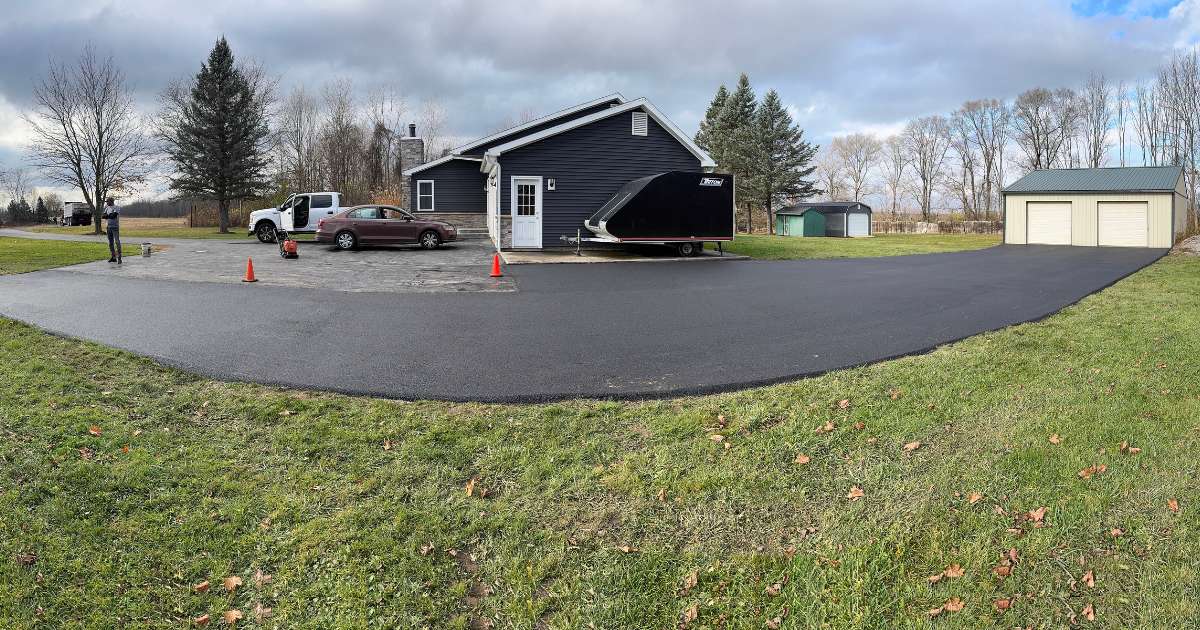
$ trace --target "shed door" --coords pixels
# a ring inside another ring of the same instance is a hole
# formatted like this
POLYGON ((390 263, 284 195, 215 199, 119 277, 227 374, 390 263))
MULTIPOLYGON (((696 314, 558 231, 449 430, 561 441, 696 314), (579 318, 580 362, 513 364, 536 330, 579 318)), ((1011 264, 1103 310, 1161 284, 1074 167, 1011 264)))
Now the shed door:
POLYGON ((845 236, 846 213, 831 213, 825 215, 825 232, 826 236, 841 237, 845 236))
POLYGON ((869 236, 869 215, 860 213, 852 213, 848 215, 848 228, 849 232, 848 236, 856 237, 869 236))
POLYGON ((1098 244, 1102 246, 1147 247, 1148 241, 1147 214, 1148 216, 1147 202, 1100 202, 1098 206, 1098 244))
POLYGON ((1071 245, 1071 202, 1027 202, 1027 243, 1034 244, 1071 245))
POLYGON ((513 177, 511 186, 512 238, 512 246, 538 248, 542 247, 542 206, 541 177, 513 177))

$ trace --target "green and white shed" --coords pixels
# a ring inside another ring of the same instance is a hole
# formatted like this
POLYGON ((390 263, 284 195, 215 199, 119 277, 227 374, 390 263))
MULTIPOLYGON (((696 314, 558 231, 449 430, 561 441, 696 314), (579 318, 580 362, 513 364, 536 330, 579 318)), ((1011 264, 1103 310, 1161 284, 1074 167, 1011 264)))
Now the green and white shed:
POLYGON ((776 234, 783 236, 825 236, 826 225, 825 216, 813 208, 799 207, 791 207, 776 212, 776 234))
POLYGON ((783 236, 799 236, 862 237, 871 235, 871 208, 860 202, 815 202, 795 205, 784 208, 776 212, 776 233, 783 236))

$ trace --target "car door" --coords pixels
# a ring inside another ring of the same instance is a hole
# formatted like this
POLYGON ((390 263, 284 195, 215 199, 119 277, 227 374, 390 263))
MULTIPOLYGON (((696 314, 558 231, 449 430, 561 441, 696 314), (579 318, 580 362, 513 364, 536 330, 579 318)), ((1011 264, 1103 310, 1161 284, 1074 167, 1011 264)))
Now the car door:
POLYGON ((305 195, 297 195, 292 199, 292 203, 290 207, 282 212, 281 216, 284 229, 288 231, 304 231, 308 229, 309 215, 309 196, 305 195))
POLYGON ((308 213, 304 228, 298 228, 302 229, 315 231, 318 224, 321 219, 330 217, 334 214, 336 209, 334 205, 332 194, 314 194, 309 196, 308 213))
POLYGON ((281 205, 280 210, 280 216, 281 228, 288 231, 293 230, 294 226, 292 208, 298 197, 292 196, 281 205))
POLYGON ((380 242, 381 236, 381 221, 379 218, 379 209, 376 207, 361 207, 352 211, 348 216, 360 241, 364 243, 375 243, 380 242))
POLYGON ((416 242, 418 234, 420 222, 407 213, 397 208, 382 208, 383 217, 382 238, 391 243, 409 243, 416 242))

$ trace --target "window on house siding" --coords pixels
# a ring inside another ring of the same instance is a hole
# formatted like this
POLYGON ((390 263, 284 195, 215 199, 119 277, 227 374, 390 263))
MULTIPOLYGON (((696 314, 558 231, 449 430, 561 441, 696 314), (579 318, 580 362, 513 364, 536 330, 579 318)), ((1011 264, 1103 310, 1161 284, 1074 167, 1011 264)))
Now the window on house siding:
POLYGON ((418 211, 434 211, 435 206, 434 197, 434 180, 421 180, 417 182, 418 191, 417 208, 418 211))
POLYGON ((632 135, 643 136, 647 136, 648 132, 648 115, 644 112, 632 112, 632 135))

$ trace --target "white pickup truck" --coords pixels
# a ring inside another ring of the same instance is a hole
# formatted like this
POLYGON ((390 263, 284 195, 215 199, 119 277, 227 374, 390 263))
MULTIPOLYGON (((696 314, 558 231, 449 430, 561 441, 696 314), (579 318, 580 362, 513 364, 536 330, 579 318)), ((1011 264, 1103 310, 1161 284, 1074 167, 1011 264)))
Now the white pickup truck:
POLYGON ((289 232, 316 232, 319 221, 338 213, 343 209, 340 205, 340 192, 315 192, 309 193, 292 194, 280 207, 257 210, 250 213, 247 226, 248 234, 256 235, 262 243, 275 242, 275 230, 280 227, 289 232))

